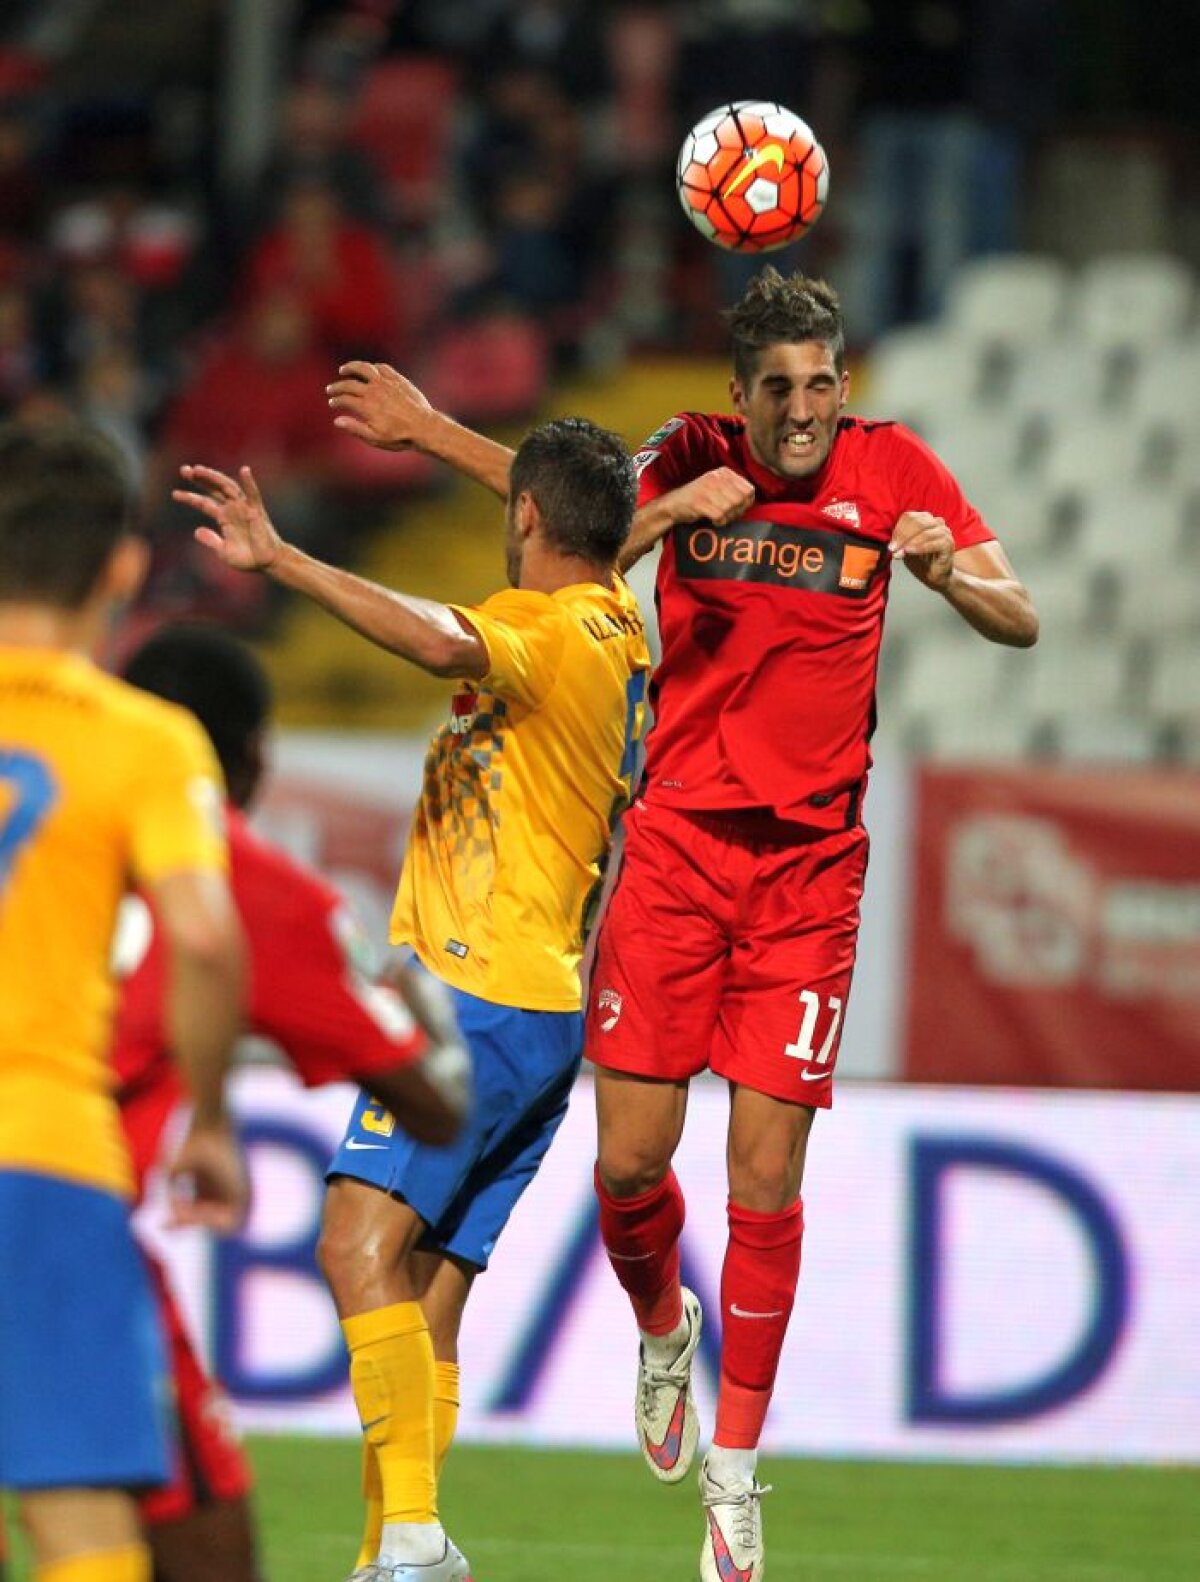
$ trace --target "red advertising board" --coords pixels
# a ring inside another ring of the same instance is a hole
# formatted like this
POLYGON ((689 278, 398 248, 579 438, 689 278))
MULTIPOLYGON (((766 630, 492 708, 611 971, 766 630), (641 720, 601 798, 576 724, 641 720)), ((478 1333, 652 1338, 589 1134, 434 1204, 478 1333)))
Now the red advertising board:
POLYGON ((1200 777, 1185 772, 925 769, 918 777, 918 841, 907 938, 909 968, 904 1067, 908 1080, 1200 1091, 1200 777))

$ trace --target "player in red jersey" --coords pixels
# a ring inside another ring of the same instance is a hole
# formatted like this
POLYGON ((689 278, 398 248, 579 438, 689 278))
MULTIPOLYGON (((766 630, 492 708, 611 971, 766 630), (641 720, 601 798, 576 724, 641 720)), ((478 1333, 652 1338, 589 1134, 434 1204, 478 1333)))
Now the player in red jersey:
MULTIPOLYGON (((639 451, 640 505, 621 569, 663 540, 657 587, 662 654, 650 691, 654 715, 641 794, 625 817, 623 863, 601 926, 589 989, 587 1052, 597 1069, 600 1228, 616 1275, 630 1297, 641 1335, 635 1412, 642 1449, 655 1476, 672 1483, 686 1475, 700 1437, 689 1377, 702 1323, 698 1300, 681 1286, 679 1246, 685 1203, 670 1164, 683 1131, 689 1079, 708 1067, 730 1083, 728 1243, 721 1284, 723 1330, 716 1428, 699 1478, 707 1525, 700 1565, 702 1582, 759 1582, 764 1562, 756 1452, 797 1287, 802 1231, 801 1181, 814 1113, 828 1106, 854 957, 868 842, 861 820, 874 720, 874 686, 889 579, 896 560, 989 640, 1026 647, 1037 639, 1037 613, 994 536, 937 456, 903 426, 842 416, 849 394, 840 303, 826 283, 764 269, 731 312, 734 415, 676 414, 639 451)), ((342 428, 386 448, 417 447, 452 463, 500 493, 506 477, 506 451, 450 422, 394 371, 369 383, 355 364, 329 390, 342 428)))
MULTIPOLYGON (((359 934, 338 894, 321 878, 260 838, 242 816, 260 781, 270 697, 265 676, 250 652, 217 628, 196 626, 167 629, 150 638, 127 662, 125 678, 144 690, 187 707, 208 730, 227 781, 231 882, 249 946, 250 975, 247 1030, 273 1040, 308 1086, 341 1079, 370 1087, 416 1137, 442 1143, 454 1135, 465 1104, 462 1060, 451 1050, 425 1051, 425 1041, 389 991, 376 987, 366 975, 359 934)), ((172 1358, 179 1434, 171 1483, 140 1500, 159 1582, 254 1582, 258 1574, 248 1494, 252 1478, 221 1390, 200 1365, 160 1267, 153 1269, 172 1358)), ((146 904, 137 898, 127 903, 117 950, 127 971, 114 1039, 122 1118, 141 1189, 159 1154, 163 1130, 184 1093, 169 1055, 164 1020, 165 956, 146 904)))

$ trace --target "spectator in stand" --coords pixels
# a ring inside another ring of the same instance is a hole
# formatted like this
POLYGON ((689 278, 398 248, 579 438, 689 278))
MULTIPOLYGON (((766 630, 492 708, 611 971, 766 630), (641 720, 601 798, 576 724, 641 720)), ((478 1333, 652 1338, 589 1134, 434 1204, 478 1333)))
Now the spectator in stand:
POLYGON ((347 217, 368 226, 382 226, 387 215, 378 173, 368 153, 348 139, 349 115, 345 97, 331 84, 315 77, 305 77, 289 85, 281 109, 278 133, 271 158, 255 190, 250 217, 260 225, 265 214, 272 223, 280 218, 281 196, 298 181, 322 182, 335 192, 347 217))
POLYGON ((0 248, 11 248, 17 256, 33 249, 41 234, 45 216, 46 184, 38 168, 38 158, 29 115, 17 104, 0 101, 0 248))
MULTIPOLYGON (((328 354, 317 346, 307 305, 290 288, 279 286, 265 290, 225 331, 214 338, 168 412, 144 487, 148 510, 158 512, 179 466, 200 456, 224 459, 213 464, 231 468, 248 461, 273 489, 279 519, 287 522, 289 533, 306 546, 320 543, 323 491, 332 476, 332 433, 324 393, 329 371, 328 354)), ((180 514, 168 509, 156 522, 156 557, 150 596, 181 604, 191 614, 214 615, 248 630, 260 626, 271 612, 265 582, 225 574, 213 557, 198 553, 180 514)))
POLYGON ((31 304, 27 292, 17 284, 4 285, 0 282, 0 412, 6 413, 23 397, 35 387, 45 372, 44 357, 35 334, 31 304))
POLYGON ((334 363, 351 358, 376 359, 394 353, 399 323, 395 261, 383 233, 347 215, 339 194, 326 176, 311 174, 295 178, 284 199, 279 222, 261 238, 251 254, 241 290, 252 304, 265 293, 282 288, 291 289, 308 309, 320 347, 334 363))

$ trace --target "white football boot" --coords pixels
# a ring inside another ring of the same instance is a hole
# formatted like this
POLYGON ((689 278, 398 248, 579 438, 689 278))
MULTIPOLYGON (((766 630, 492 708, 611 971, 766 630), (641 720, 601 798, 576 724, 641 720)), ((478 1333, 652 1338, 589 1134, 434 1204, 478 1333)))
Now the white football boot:
POLYGON ((348 1582, 472 1582, 469 1563, 453 1542, 447 1538, 445 1554, 437 1561, 425 1564, 376 1562, 355 1572, 348 1582))
POLYGON ((699 1565, 700 1582, 763 1582, 765 1563, 760 1500, 771 1488, 759 1484, 754 1476, 722 1486, 709 1478, 706 1460, 701 1467, 699 1478, 700 1492, 707 1527, 699 1565))
POLYGON ((635 1407, 635 1417, 639 1442, 644 1458, 657 1479, 670 1484, 680 1481, 688 1472, 695 1456, 699 1435, 698 1419, 691 1382, 692 1363, 700 1340, 702 1321, 701 1305, 695 1294, 685 1287, 682 1291, 683 1315, 688 1325, 688 1334, 677 1357, 666 1366, 652 1366, 647 1362, 644 1346, 640 1347, 635 1407))

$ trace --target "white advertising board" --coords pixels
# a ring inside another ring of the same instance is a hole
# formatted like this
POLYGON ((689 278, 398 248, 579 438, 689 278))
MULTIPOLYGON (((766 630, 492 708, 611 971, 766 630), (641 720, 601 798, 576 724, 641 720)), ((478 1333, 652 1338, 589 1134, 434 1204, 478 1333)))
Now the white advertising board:
MULTIPOLYGON (((804 1269, 764 1446, 797 1453, 1038 1460, 1200 1460, 1200 1098, 899 1088, 847 1083, 814 1130, 807 1173, 804 1269)), ((631 1316, 598 1244, 592 1193, 592 1093, 584 1078, 554 1147, 475 1289, 462 1340, 464 1440, 630 1447, 635 1344, 631 1316)), ((304 1094, 284 1072, 249 1070, 237 1079, 237 1105, 250 1145, 257 1204, 243 1236, 211 1249, 193 1234, 160 1237, 188 1312, 249 1427, 354 1433, 340 1332, 313 1262, 323 1167, 349 1112, 347 1088, 304 1094)), ((689 1203, 683 1246, 685 1277, 705 1299, 707 1326, 698 1386, 704 1422, 711 1429, 725 1220, 723 1084, 695 1083, 677 1169, 689 1203)))

